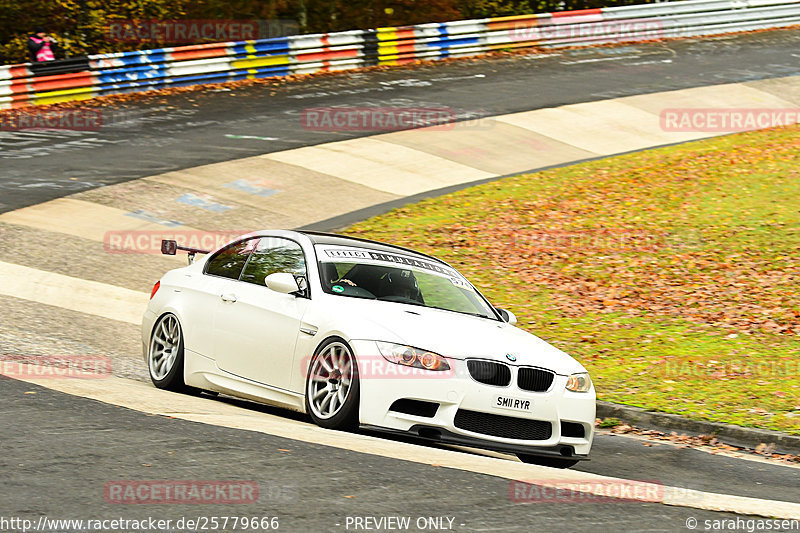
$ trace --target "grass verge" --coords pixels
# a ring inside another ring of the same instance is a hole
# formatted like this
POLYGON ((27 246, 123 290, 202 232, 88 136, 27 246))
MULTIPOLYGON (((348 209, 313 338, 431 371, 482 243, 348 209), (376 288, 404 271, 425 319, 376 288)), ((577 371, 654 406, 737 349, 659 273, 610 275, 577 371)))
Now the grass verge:
POLYGON ((789 127, 746 133, 636 153, 501 180, 404 207, 355 225, 344 233, 404 245, 439 257, 459 268, 494 304, 511 309, 519 317, 519 325, 575 356, 591 371, 600 399, 706 420, 800 433, 800 127, 789 127))

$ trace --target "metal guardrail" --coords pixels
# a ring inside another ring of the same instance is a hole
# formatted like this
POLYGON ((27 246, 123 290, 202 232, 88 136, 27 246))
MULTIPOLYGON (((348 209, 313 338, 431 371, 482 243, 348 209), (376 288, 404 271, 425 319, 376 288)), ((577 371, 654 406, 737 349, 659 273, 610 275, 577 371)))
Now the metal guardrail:
POLYGON ((0 66, 0 109, 86 99, 104 95, 248 79, 341 70, 378 65, 395 65, 418 61, 470 56, 496 50, 541 47, 587 46, 600 44, 701 36, 800 25, 800 0, 689 0, 652 4, 438 23, 246 41, 219 43, 97 55, 47 63, 0 66))

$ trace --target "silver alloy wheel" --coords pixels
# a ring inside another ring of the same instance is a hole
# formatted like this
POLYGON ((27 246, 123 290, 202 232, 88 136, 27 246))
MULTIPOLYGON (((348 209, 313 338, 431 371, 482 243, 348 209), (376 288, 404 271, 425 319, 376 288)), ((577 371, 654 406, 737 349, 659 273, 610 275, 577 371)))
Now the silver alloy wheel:
POLYGON ((177 358, 181 342, 181 330, 177 318, 171 314, 167 314, 160 318, 154 329, 151 339, 149 354, 149 368, 151 376, 156 380, 160 381, 164 379, 172 369, 177 358))
POLYGON ((353 379, 353 356, 347 346, 340 342, 331 342, 314 358, 307 386, 308 402, 314 414, 321 419, 328 419, 336 415, 343 407, 349 396, 353 379))

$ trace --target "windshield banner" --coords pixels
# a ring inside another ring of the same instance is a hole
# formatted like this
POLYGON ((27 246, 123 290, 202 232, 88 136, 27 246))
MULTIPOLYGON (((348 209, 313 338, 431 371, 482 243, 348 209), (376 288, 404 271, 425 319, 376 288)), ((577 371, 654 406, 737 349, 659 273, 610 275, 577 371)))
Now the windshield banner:
POLYGON ((454 269, 446 265, 422 258, 406 255, 366 249, 327 245, 317 245, 318 257, 321 262, 334 262, 382 264, 386 266, 399 267, 403 266, 421 269, 447 277, 456 285, 470 286, 464 277, 454 269))

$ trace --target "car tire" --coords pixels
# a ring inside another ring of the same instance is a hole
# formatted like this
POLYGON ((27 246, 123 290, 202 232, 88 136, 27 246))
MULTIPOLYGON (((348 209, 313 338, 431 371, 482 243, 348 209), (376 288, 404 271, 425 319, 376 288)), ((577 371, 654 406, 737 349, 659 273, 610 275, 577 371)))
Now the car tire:
POLYGON ((190 392, 195 390, 184 383, 184 342, 180 322, 174 314, 168 313, 161 316, 152 330, 148 354, 148 367, 151 380, 157 388, 178 392, 190 392))
POLYGON ((357 362, 352 350, 343 339, 335 337, 326 340, 317 349, 309 364, 306 385, 305 403, 307 412, 315 424, 328 429, 351 431, 358 428, 359 420, 360 387, 357 362))
POLYGON ((544 456, 540 456, 525 454, 517 454, 517 457, 524 463, 563 469, 569 468, 577 464, 580 460, 544 456))

